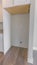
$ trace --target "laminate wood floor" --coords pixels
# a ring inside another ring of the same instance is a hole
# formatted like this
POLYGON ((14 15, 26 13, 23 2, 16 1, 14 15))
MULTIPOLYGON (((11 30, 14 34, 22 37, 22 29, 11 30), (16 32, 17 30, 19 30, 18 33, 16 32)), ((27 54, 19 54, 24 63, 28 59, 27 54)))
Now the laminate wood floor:
POLYGON ((22 48, 12 47, 7 53, 4 57, 3 62, 2 61, 1 65, 30 65, 32 64, 28 64, 27 61, 27 51, 29 50, 22 48))
POLYGON ((0 53, 0 63, 1 63, 4 57, 4 55, 1 51, 0 53))

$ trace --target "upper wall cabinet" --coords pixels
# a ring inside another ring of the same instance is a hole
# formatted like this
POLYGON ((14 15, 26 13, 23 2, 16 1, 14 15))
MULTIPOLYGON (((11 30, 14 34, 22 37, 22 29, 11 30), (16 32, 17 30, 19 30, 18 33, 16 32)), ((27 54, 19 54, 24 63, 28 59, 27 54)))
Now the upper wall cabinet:
POLYGON ((30 0, 3 0, 3 5, 4 9, 8 11, 9 13, 14 14, 24 14, 29 13, 30 9, 30 0))
POLYGON ((14 0, 14 5, 21 5, 26 4, 30 4, 30 0, 14 0))
POLYGON ((4 8, 13 6, 14 0, 3 0, 3 6, 4 8))
POLYGON ((14 6, 19 5, 30 4, 30 0, 3 0, 3 7, 5 8, 14 6))

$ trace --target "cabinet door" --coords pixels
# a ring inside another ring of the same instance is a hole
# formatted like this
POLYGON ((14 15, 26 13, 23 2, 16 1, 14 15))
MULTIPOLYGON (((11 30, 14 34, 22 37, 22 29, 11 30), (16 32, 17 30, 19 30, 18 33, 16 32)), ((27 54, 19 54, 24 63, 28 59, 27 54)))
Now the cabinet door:
POLYGON ((14 0, 14 5, 18 5, 29 4, 30 2, 30 0, 14 0))
POLYGON ((14 0, 14 5, 20 5, 25 4, 25 0, 14 0))
POLYGON ((3 7, 11 7, 13 5, 14 1, 15 0, 3 0, 3 7))
POLYGON ((26 4, 30 4, 30 0, 26 0, 25 3, 26 4))

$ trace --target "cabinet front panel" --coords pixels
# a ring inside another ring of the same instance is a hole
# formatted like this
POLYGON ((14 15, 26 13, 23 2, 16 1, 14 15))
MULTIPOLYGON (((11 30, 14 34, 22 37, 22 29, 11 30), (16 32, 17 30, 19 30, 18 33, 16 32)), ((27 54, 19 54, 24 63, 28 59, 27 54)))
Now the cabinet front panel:
POLYGON ((0 34, 0 52, 4 51, 3 50, 3 45, 2 47, 3 43, 3 38, 2 40, 3 36, 4 35, 0 34))
POLYGON ((14 5, 21 5, 26 4, 30 4, 30 0, 14 0, 14 5))
POLYGON ((13 5, 14 1, 15 0, 3 0, 3 7, 11 7, 13 5))
POLYGON ((14 4, 16 5, 20 5, 25 4, 25 0, 14 0, 14 4))

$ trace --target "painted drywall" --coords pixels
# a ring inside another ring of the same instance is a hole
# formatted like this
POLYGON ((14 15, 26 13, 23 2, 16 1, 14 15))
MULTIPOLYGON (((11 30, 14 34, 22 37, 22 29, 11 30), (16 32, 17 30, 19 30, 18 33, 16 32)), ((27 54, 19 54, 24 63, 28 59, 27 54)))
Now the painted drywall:
POLYGON ((30 19, 29 30, 29 41, 28 52, 28 62, 29 62, 33 63, 33 37, 34 25, 34 12, 35 4, 35 0, 31 0, 31 4, 30 13, 30 19))
POLYGON ((0 52, 3 52, 3 35, 4 34, 0 33, 0 52))
POLYGON ((0 30, 3 30, 3 23, 0 23, 0 30))
POLYGON ((28 44, 29 32, 29 14, 20 14, 18 15, 12 15, 12 46, 18 46, 19 47, 28 48, 28 44), (23 43, 20 43, 21 42, 23 43))
POLYGON ((3 10, 3 30, 4 42, 4 54, 8 51, 11 46, 11 27, 10 29, 11 25, 11 17, 9 13, 7 11, 3 10))
POLYGON ((33 43, 33 49, 36 50, 37 50, 37 0, 35 0, 35 11, 34 22, 34 32, 33 43))

